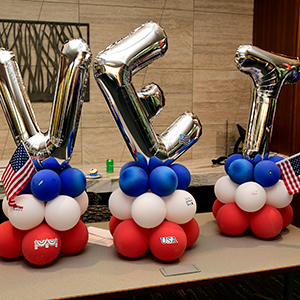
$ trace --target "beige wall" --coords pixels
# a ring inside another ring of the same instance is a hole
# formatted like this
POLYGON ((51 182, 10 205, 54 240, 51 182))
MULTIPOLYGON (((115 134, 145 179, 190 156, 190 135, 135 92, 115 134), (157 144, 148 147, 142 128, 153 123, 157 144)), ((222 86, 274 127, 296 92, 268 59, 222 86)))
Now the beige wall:
MULTIPOLYGON (((235 68, 234 55, 239 44, 252 44, 253 0, 102 0, 88 0, 8 1, 0 0, 0 19, 21 19, 47 21, 82 22, 90 24, 90 47, 94 58, 98 52, 144 23, 151 20, 158 22, 166 30, 169 47, 164 57, 157 60, 134 76, 134 85, 137 90, 146 84, 153 81, 159 85, 165 93, 166 105, 153 123, 157 133, 161 132, 186 110, 193 111, 201 121, 203 128, 203 134, 199 141, 180 158, 180 160, 205 158, 213 159, 231 152, 238 135, 236 124, 247 126, 250 101, 250 79, 235 68), (226 134, 226 122, 228 122, 228 131, 226 134)), ((100 90, 92 76, 90 91, 90 102, 84 104, 79 128, 71 163, 78 164, 91 164, 104 163, 107 158, 112 158, 117 162, 125 162, 133 160, 110 114, 100 90)), ((0 160, 8 160, 16 147, 1 109, 0 114, 0 160)), ((48 128, 51 103, 32 103, 40 126, 44 131, 48 128)))

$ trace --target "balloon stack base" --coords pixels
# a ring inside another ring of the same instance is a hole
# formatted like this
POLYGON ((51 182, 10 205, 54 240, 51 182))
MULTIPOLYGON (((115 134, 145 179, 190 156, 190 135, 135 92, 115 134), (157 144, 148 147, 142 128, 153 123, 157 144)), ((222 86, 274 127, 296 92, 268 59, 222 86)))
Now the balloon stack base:
POLYGON ((155 157, 150 157, 149 163, 143 155, 138 155, 138 160, 129 162, 124 165, 120 171, 119 186, 111 195, 109 199, 109 208, 112 214, 109 224, 109 229, 113 237, 114 244, 117 251, 122 255, 129 258, 137 258, 145 254, 148 250, 157 258, 164 261, 172 261, 177 259, 184 254, 186 248, 191 247, 198 239, 200 230, 197 222, 194 218, 196 211, 196 202, 193 196, 185 190, 189 185, 191 178, 190 173, 186 167, 180 164, 168 164, 155 157))
POLYGON ((29 263, 40 266, 52 263, 57 257, 61 256, 78 254, 86 245, 88 240, 88 231, 86 226, 81 220, 81 216, 86 210, 88 206, 88 196, 85 191, 86 185, 85 175, 79 170, 68 165, 60 165, 54 158, 50 157, 40 164, 36 164, 36 172, 32 177, 30 181, 14 199, 14 206, 4 197, 2 204, 2 209, 8 220, 0 224, 0 256, 7 259, 14 259, 23 256, 29 263))
POLYGON ((223 233, 232 236, 236 236, 241 234, 250 229, 255 236, 262 239, 272 239, 279 235, 281 231, 291 224, 294 214, 293 210, 290 204, 294 196, 289 194, 281 177, 279 168, 276 163, 284 158, 278 156, 266 157, 262 158, 258 155, 253 160, 246 158, 239 154, 233 154, 225 161, 225 170, 227 175, 220 178, 216 183, 214 189, 216 197, 212 210, 218 226, 223 233))

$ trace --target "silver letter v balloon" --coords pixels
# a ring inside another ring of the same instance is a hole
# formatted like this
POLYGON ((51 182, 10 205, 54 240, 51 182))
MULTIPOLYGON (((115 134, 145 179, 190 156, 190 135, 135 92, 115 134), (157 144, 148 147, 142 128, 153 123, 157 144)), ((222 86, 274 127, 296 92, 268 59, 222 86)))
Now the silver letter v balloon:
POLYGON ((13 53, 2 48, 0 50, 0 99, 2 107, 15 142, 18 145, 23 142, 29 153, 35 159, 42 160, 50 155, 65 160, 69 160, 74 146, 82 105, 85 86, 88 74, 88 69, 91 59, 91 53, 87 44, 82 39, 73 39, 64 44, 61 53, 61 58, 55 94, 51 112, 49 128, 48 132, 44 133, 40 130, 20 73, 19 68, 13 53))
POLYGON ((247 74, 252 78, 254 86, 251 97, 252 99, 248 127, 244 144, 243 154, 252 158, 258 154, 264 156, 268 151, 268 146, 272 136, 273 126, 277 103, 278 98, 283 84, 288 83, 292 84, 298 81, 299 77, 300 63, 299 59, 293 58, 289 58, 285 56, 271 53, 250 45, 243 45, 238 48, 235 57, 236 66, 239 70, 247 74))
POLYGON ((180 116, 166 129, 161 134, 156 134, 154 129, 151 123, 164 106, 165 101, 163 93, 159 86, 153 83, 148 84, 137 93, 131 81, 134 74, 151 63, 156 59, 164 55, 167 50, 167 38, 163 29, 156 22, 149 22, 144 24, 123 38, 108 47, 99 53, 94 62, 94 75, 99 87, 103 94, 116 123, 134 159, 137 159, 137 152, 140 152, 147 157, 155 156, 162 160, 168 159, 175 160, 181 155, 199 139, 202 130, 200 122, 196 116, 190 112, 185 112, 180 116))

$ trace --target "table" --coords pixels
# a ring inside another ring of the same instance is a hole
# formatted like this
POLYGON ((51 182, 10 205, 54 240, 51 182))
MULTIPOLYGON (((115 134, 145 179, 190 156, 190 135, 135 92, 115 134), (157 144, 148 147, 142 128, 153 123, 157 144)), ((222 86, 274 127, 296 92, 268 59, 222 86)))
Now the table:
MULTIPOLYGON (((181 256, 181 258, 171 263, 157 260, 150 252, 137 259, 126 259, 119 254, 114 247, 105 247, 92 244, 88 244, 79 255, 60 257, 48 266, 38 267, 31 265, 23 258, 10 261, 0 258, 0 265, 1 299, 62 299, 77 297, 97 296, 102 299, 108 299, 142 293, 151 293, 244 279, 300 271, 300 229, 291 225, 273 240, 261 240, 250 234, 234 237, 228 237, 220 232, 212 213, 202 213, 195 216, 200 226, 200 235, 198 241, 181 256), (200 268, 201 272, 175 276, 164 277, 159 270, 163 267, 177 264, 194 264, 200 268)), ((88 224, 86 226, 96 226, 107 229, 108 222, 88 224)))

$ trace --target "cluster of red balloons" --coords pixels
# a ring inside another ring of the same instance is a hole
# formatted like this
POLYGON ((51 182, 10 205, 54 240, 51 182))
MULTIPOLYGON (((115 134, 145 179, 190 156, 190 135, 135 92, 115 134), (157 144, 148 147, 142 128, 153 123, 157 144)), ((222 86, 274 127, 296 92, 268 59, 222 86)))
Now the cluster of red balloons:
POLYGON ((276 156, 262 158, 258 156, 254 159, 245 158, 239 154, 234 154, 227 159, 225 165, 226 176, 221 177, 216 183, 214 189, 217 198, 213 205, 213 214, 216 219, 218 227, 226 234, 233 236, 240 235, 249 228, 253 234, 262 239, 271 239, 275 237, 292 222, 294 214, 290 204, 293 198, 288 192, 281 178, 279 167, 275 163, 283 158, 276 156))
POLYGON ((33 176, 25 188, 14 198, 16 206, 9 206, 6 197, 3 199, 2 206, 3 211, 9 220, 0 224, 0 256, 7 259, 13 259, 22 256, 29 262, 35 265, 45 265, 54 261, 60 254, 69 255, 75 254, 81 251, 87 243, 88 239, 88 231, 86 225, 81 221, 80 217, 86 210, 88 206, 88 196, 85 191, 86 183, 85 175, 79 170, 68 165, 61 165, 53 158, 51 157, 36 166, 37 171, 33 176))
POLYGON ((164 163, 156 157, 151 157, 148 164, 144 156, 138 155, 139 160, 125 164, 121 170, 119 182, 120 188, 114 191, 109 198, 109 208, 112 214, 109 224, 110 231, 113 236, 114 244, 117 251, 122 255, 129 258, 136 258, 142 256, 149 249, 156 258, 166 261, 171 261, 177 259, 185 252, 186 248, 191 246, 197 241, 199 234, 199 226, 197 222, 194 218, 196 211, 196 202, 192 195, 184 190, 188 187, 191 178, 188 169, 182 165, 178 164, 169 165, 164 163))

